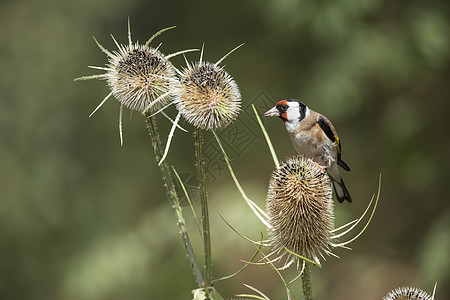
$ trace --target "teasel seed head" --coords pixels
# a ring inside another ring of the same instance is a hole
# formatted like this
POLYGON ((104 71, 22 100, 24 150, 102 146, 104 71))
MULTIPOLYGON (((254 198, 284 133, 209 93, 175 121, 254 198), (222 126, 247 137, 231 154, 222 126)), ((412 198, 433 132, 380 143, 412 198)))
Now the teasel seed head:
POLYGON ((281 163, 279 168, 274 171, 270 180, 267 198, 267 207, 269 227, 270 243, 279 254, 279 259, 287 254, 286 264, 296 262, 298 267, 299 259, 287 252, 285 248, 304 257, 311 259, 319 263, 318 255, 323 257, 323 253, 330 254, 330 249, 332 242, 332 231, 334 227, 334 216, 331 183, 326 171, 313 161, 302 156, 296 156, 281 163))
POLYGON ((103 74, 84 76, 75 79, 75 81, 82 80, 97 79, 106 80, 111 91, 96 108, 91 114, 91 116, 113 95, 121 104, 121 113, 123 106, 136 111, 143 112, 148 110, 153 111, 166 106, 172 99, 170 92, 170 87, 175 80, 175 69, 169 60, 172 56, 192 51, 197 49, 189 49, 165 56, 156 48, 151 48, 149 45, 154 39, 162 33, 170 29, 175 28, 175 26, 163 29, 154 34, 143 46, 137 42, 133 44, 131 37, 130 21, 128 19, 128 43, 124 45, 118 43, 112 35, 111 36, 118 49, 111 52, 104 47, 94 38, 97 45, 108 58, 108 62, 105 67, 93 66, 89 66, 90 68, 107 71, 103 74))
POLYGON ((119 51, 113 51, 113 57, 109 57, 108 69, 106 75, 107 83, 116 99, 125 106, 136 111, 143 112, 148 108, 152 111, 159 109, 167 104, 172 100, 169 92, 171 84, 175 76, 175 71, 172 65, 159 50, 143 45, 136 43, 129 45, 118 45, 119 51))
POLYGON ((399 287, 394 290, 390 291, 384 298, 383 296, 383 300, 432 300, 433 298, 431 295, 424 291, 413 287, 399 287))
POLYGON ((186 120, 198 128, 212 130, 225 128, 236 119, 240 110, 241 100, 241 95, 238 86, 231 76, 221 67, 216 63, 204 62, 200 62, 190 65, 180 73, 179 81, 174 87, 173 93, 178 110, 186 120))
POLYGON ((121 144, 123 144, 122 119, 123 108, 124 106, 142 113, 153 112, 152 116, 160 112, 172 103, 171 86, 176 81, 175 76, 176 70, 168 60, 172 57, 181 54, 193 51, 197 51, 197 49, 189 49, 170 54, 166 56, 158 50, 159 46, 156 48, 149 47, 150 43, 159 35, 168 30, 175 28, 176 26, 165 28, 155 33, 143 46, 138 43, 132 44, 131 34, 130 21, 128 18, 128 45, 120 45, 112 35, 111 36, 118 49, 111 52, 104 47, 94 38, 97 45, 108 58, 107 67, 89 66, 91 68, 106 71, 106 73, 79 77, 74 81, 95 79, 106 80, 111 91, 100 103, 89 116, 90 117, 113 95, 121 103, 119 114, 119 132, 121 144))

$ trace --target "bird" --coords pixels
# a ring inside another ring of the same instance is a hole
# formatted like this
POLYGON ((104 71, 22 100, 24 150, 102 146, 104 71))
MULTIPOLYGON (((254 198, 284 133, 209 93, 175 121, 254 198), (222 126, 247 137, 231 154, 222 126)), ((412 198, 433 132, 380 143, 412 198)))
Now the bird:
POLYGON ((338 166, 342 167, 345 171, 350 171, 350 167, 341 159, 341 143, 336 130, 332 124, 325 116, 314 111, 302 102, 296 99, 280 100, 273 108, 263 114, 268 117, 280 117, 284 123, 294 147, 296 151, 300 154, 310 158, 319 165, 325 168, 333 184, 334 189, 338 202, 341 203, 345 200, 351 203, 352 199, 344 183, 338 166))

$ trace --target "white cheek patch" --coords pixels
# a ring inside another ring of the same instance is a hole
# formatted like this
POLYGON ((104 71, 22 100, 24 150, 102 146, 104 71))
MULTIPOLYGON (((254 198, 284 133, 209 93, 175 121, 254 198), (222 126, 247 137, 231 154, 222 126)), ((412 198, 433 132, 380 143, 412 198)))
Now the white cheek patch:
POLYGON ((290 103, 289 108, 286 113, 287 113, 288 120, 291 121, 298 120, 300 116, 300 113, 298 103, 294 102, 292 103, 290 103))
POLYGON ((294 121, 296 119, 296 115, 295 111, 296 111, 293 107, 289 108, 286 112, 287 118, 289 121, 294 121))

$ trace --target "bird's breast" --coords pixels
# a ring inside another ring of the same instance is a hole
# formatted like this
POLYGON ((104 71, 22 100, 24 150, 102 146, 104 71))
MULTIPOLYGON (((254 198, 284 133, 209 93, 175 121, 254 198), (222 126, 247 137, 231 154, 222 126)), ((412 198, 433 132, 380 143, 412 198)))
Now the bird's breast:
POLYGON ((335 163, 337 157, 337 152, 334 144, 327 139, 319 138, 306 132, 296 132, 298 133, 289 134, 295 149, 298 153, 303 155, 309 157, 319 164, 323 166, 329 166, 335 163))
POLYGON ((301 154, 312 157, 314 156, 318 149, 317 149, 319 145, 315 139, 311 138, 311 136, 307 134, 300 132, 301 133, 290 134, 291 139, 294 146, 294 147, 299 154, 301 154))

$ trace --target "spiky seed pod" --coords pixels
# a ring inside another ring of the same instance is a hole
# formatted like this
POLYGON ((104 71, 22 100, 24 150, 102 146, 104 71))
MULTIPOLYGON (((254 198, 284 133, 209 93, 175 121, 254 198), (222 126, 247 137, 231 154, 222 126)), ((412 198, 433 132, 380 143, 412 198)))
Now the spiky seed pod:
POLYGON ((160 51, 137 43, 129 45, 118 45, 119 51, 114 51, 112 57, 109 57, 108 69, 105 77, 110 88, 117 100, 130 109, 142 112, 148 107, 152 112, 168 104, 171 100, 170 92, 170 87, 175 77, 175 71, 173 66, 160 51), (156 103, 150 104, 157 99, 156 103))
POLYGON ((191 66, 188 63, 188 67, 184 69, 178 83, 174 87, 174 92, 175 102, 179 111, 188 122, 199 128, 212 130, 224 128, 236 119, 240 110, 241 100, 241 95, 238 86, 231 76, 221 67, 208 62, 199 62, 191 66))
POLYGON ((268 221, 271 226, 269 229, 270 241, 281 257, 288 254, 288 262, 298 261, 297 257, 291 255, 283 248, 285 247, 291 251, 305 257, 318 261, 318 255, 323 256, 323 252, 329 254, 332 232, 334 225, 334 216, 331 185, 329 178, 324 169, 310 159, 306 159, 302 156, 298 156, 281 163, 279 168, 274 171, 270 180, 267 199, 268 221))
POLYGON ((384 300, 432 300, 432 296, 426 292, 422 290, 412 287, 399 287, 394 290, 390 291, 383 299, 384 300))

